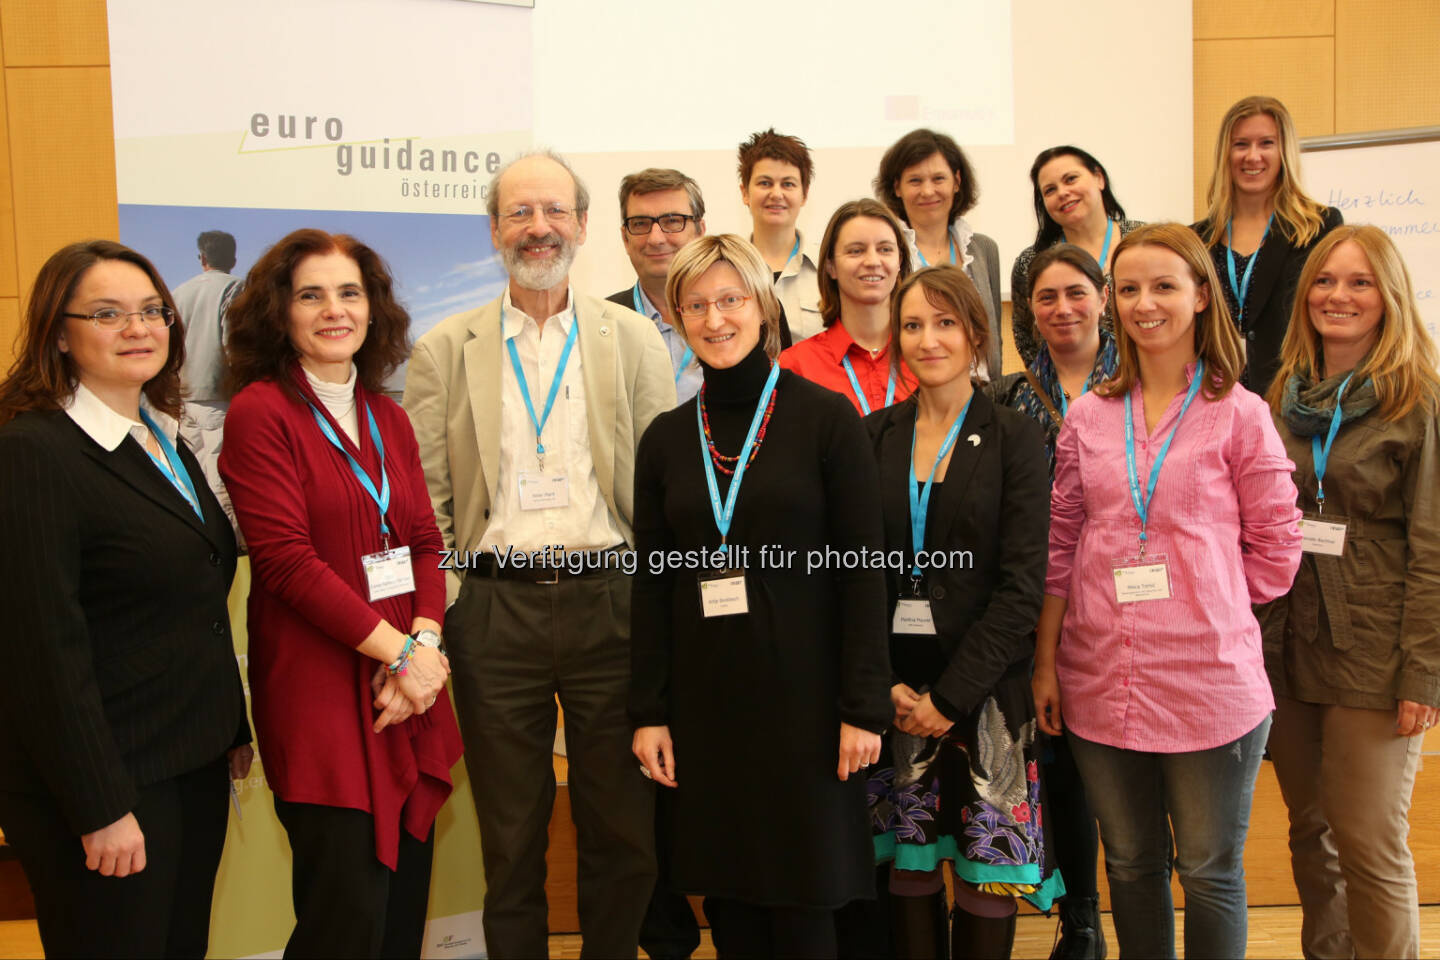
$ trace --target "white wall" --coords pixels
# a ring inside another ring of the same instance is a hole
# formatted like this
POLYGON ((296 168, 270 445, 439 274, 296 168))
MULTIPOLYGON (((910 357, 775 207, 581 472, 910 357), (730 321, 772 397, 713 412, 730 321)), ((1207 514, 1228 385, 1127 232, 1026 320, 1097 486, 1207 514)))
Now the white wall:
MULTIPOLYGON (((1133 219, 1190 221, 1193 201, 1192 17, 1189 0, 1153 0, 1144 4, 1107 0, 1078 4, 1055 0, 1013 0, 1014 145, 965 147, 977 171, 982 197, 967 219, 999 243, 1006 291, 1011 261, 1033 238, 1035 226, 1027 171, 1036 153, 1049 146, 1071 142, 1094 153, 1110 171, 1120 201, 1133 219)), ((588 240, 572 276, 578 289, 604 296, 634 281, 619 238, 618 183, 623 174, 648 166, 672 166, 694 177, 705 191, 709 232, 749 233, 749 216, 739 199, 734 148, 729 150, 570 154, 593 194, 588 240)), ((832 76, 778 79, 789 98, 843 98, 854 84, 879 83, 917 51, 902 46, 906 36, 924 37, 926 55, 965 58, 965 43, 928 34, 924 22, 907 22, 902 1, 891 24, 879 24, 867 34, 882 52, 893 49, 893 61, 861 49, 835 56, 832 76)), ((830 212, 843 201, 867 194, 885 143, 863 148, 815 150, 816 176, 799 226, 817 244, 830 212)), ((612 119, 616 125, 663 126, 666 118, 644 116, 646 84, 683 81, 685 70, 634 71, 637 92, 632 103, 617 106, 612 119)), ((697 17, 697 72, 715 71, 714 86, 727 84, 723 71, 751 68, 742 55, 710 55, 703 39, 707 4, 673 5, 683 15, 697 17)), ((798 12, 771 27, 775 41, 805 43, 807 13, 798 12)), ((619 39, 597 48, 595 69, 614 69, 619 39)), ((536 30, 536 71, 557 68, 543 54, 545 38, 536 30)), ((802 127, 783 131, 819 142, 832 138, 802 127)), ((766 107, 756 108, 753 130, 768 126, 766 107)), ((551 137, 549 145, 567 153, 562 137, 551 137)), ((750 129, 732 138, 737 146, 750 129)))

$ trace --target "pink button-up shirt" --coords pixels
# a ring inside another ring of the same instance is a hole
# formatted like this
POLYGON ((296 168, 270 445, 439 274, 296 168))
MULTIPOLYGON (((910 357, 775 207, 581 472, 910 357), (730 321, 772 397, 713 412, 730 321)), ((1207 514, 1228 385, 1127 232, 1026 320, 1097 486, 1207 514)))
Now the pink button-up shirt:
MULTIPOLYGON (((1255 728, 1275 705, 1263 664, 1260 629, 1250 606, 1283 595, 1291 586, 1302 553, 1292 469, 1263 400, 1239 386, 1212 403, 1201 390, 1189 408, 1167 454, 1148 511, 1146 559, 1168 561, 1170 598, 1118 604, 1114 582, 1115 561, 1138 555, 1140 524, 1126 477, 1124 400, 1089 393, 1072 403, 1057 443, 1046 594, 1069 599, 1056 660, 1064 722, 1082 738, 1125 749, 1165 753, 1203 750, 1228 743, 1255 728)), ((1180 415, 1185 393, 1178 393, 1147 437, 1139 382, 1133 388, 1136 464, 1143 496, 1152 462, 1180 415)))

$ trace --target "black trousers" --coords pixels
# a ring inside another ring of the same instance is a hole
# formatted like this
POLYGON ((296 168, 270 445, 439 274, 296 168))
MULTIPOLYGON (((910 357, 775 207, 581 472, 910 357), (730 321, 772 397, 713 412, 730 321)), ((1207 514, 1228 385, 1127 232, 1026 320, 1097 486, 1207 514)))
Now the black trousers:
POLYGON ((838 952, 834 909, 791 907, 767 907, 725 898, 707 897, 704 902, 704 909, 711 926, 713 943, 720 960, 762 958, 835 958, 838 952))
POLYGON ((366 811, 285 801, 276 796, 276 814, 286 830, 292 850, 292 898, 297 922, 283 953, 286 958, 333 957, 354 958, 417 958, 422 952, 433 855, 433 834, 422 843, 402 829, 396 871, 392 871, 375 857, 374 818, 366 811))
POLYGON ((1045 827, 1050 833, 1057 866, 1064 879, 1067 897, 1086 899, 1097 895, 1098 826, 1085 794, 1085 787, 1075 763, 1068 735, 1048 738, 1054 755, 1042 768, 1047 804, 1044 814, 1045 827))
POLYGON ((125 878, 106 877, 86 868, 83 845, 58 814, 54 801, 46 796, 0 794, 0 828, 17 853, 34 896, 40 936, 47 958, 86 957, 204 957, 208 946, 211 904, 227 826, 229 781, 224 757, 198 770, 142 788, 134 813, 145 839, 146 868, 125 878))
POLYGON ((489 956, 499 959, 547 956, 546 854, 549 822, 556 791, 552 754, 557 719, 556 697, 564 709, 572 814, 577 830, 578 912, 583 939, 582 957, 635 957, 640 927, 655 884, 653 785, 642 776, 631 750, 632 730, 625 711, 630 672, 629 615, 631 582, 621 571, 610 570, 546 585, 469 576, 445 618, 454 692, 480 830, 486 880, 483 922, 489 956))

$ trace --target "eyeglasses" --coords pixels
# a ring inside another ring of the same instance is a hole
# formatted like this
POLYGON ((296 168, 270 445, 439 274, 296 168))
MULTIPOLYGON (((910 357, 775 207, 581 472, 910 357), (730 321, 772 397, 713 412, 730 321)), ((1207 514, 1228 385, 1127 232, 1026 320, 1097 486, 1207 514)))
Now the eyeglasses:
POLYGON ((677 308, 682 318, 695 319, 703 318, 708 312, 709 307, 712 303, 720 313, 732 313, 742 308, 751 297, 734 293, 729 293, 715 299, 694 298, 681 303, 677 308))
MULTIPOLYGON (((566 207, 557 203, 547 204, 541 208, 542 215, 547 222, 554 224, 567 222, 576 212, 575 208, 566 207)), ((529 205, 521 205, 499 214, 505 221, 514 225, 522 225, 533 220, 536 208, 529 205)))
POLYGON ((691 215, 675 214, 671 213, 656 217, 644 216, 626 217, 623 222, 626 232, 632 236, 644 236, 650 233, 654 225, 658 222, 663 233, 672 234, 682 232, 690 221, 698 221, 698 217, 691 215))
POLYGON ((174 322, 176 315, 175 311, 168 306, 152 305, 135 312, 127 312, 114 308, 104 308, 88 314, 62 313, 63 317, 90 321, 97 328, 114 331, 128 326, 131 317, 140 317, 145 325, 157 329, 171 326, 174 322))

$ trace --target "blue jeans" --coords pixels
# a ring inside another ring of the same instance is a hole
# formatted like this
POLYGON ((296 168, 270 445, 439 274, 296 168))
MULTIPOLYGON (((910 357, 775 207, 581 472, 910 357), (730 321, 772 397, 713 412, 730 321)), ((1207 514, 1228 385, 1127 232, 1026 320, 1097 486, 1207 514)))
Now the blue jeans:
POLYGON ((1243 853, 1255 782, 1271 722, 1269 715, 1255 729, 1231 743, 1203 751, 1169 754, 1123 750, 1066 733, 1101 831, 1114 920, 1121 958, 1172 958, 1176 957, 1170 878, 1172 858, 1186 896, 1185 951, 1186 958, 1244 957, 1247 945, 1247 908, 1243 853))

